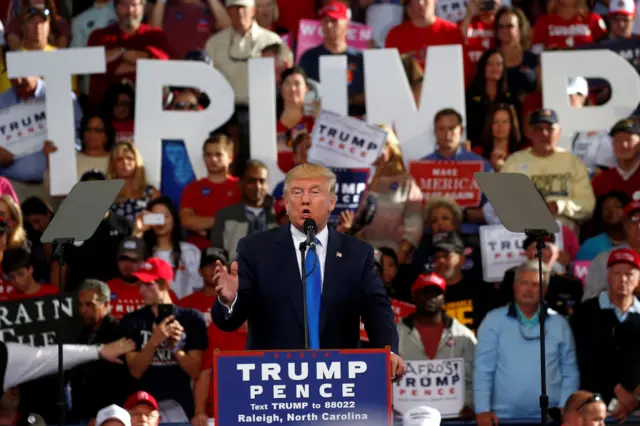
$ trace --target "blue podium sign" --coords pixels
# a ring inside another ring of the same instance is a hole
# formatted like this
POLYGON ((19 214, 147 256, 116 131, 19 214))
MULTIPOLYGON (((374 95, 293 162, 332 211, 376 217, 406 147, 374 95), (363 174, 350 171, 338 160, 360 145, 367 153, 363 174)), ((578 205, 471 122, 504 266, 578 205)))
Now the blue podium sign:
POLYGON ((295 426, 304 425, 367 425, 379 426, 392 424, 389 351, 381 349, 365 350, 276 351, 262 352, 221 352, 214 355, 214 380, 213 389, 215 401, 216 425, 229 426, 247 423, 272 423, 295 426))

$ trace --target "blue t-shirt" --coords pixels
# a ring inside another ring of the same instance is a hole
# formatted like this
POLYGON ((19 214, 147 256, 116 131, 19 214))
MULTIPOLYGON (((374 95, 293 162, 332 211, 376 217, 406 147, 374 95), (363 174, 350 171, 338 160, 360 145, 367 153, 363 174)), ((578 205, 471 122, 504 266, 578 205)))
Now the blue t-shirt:
MULTIPOLYGON (((347 79, 349 96, 364 93, 364 72, 363 53, 348 46, 347 49, 343 54, 347 56, 347 70, 348 74, 347 79)), ((335 54, 327 50, 322 43, 304 52, 299 61, 298 66, 304 70, 308 78, 317 81, 321 83, 319 73, 319 64, 321 56, 331 56, 335 54)), ((350 115, 359 115, 363 113, 362 111, 350 111, 350 115)))
MULTIPOLYGON (((194 416, 194 403, 190 377, 178 364, 173 355, 172 350, 165 341, 155 352, 152 362, 139 381, 134 384, 138 389, 148 392, 159 401, 171 399, 180 404, 189 419, 194 416)), ((186 352, 197 350, 205 351, 208 345, 207 330, 204 317, 202 313, 193 309, 179 307, 174 305, 175 309, 174 318, 184 327, 184 345, 182 349, 186 352)), ((124 316, 120 323, 124 336, 136 342, 136 350, 140 351, 151 337, 155 317, 150 307, 146 306, 140 310, 132 312, 124 316)))
POLYGON ((581 246, 576 256, 576 261, 592 261, 599 253, 608 251, 612 249, 613 245, 611 241, 608 237, 606 233, 601 233, 601 234, 587 239, 581 246))

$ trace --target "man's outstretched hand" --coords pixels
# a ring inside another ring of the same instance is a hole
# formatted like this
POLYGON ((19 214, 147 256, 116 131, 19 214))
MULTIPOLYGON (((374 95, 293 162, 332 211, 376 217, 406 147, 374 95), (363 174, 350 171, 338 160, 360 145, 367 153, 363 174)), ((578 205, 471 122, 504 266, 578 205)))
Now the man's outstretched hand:
POLYGON ((230 306, 233 302, 237 294, 239 285, 238 274, 238 264, 234 261, 231 265, 228 272, 226 267, 218 260, 216 263, 216 268, 214 272, 214 280, 216 284, 215 290, 222 301, 225 305, 230 306))
POLYGON ((102 359, 115 363, 122 364, 123 362, 119 359, 121 356, 133 351, 136 349, 136 345, 134 341, 130 339, 123 338, 113 342, 103 345, 100 351, 100 355, 102 359))

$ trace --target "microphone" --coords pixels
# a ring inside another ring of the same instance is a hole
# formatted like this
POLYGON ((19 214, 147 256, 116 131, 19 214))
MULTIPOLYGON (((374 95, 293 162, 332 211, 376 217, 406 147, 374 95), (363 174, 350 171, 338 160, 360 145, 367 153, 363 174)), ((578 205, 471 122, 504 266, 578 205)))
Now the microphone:
POLYGON ((369 194, 366 198, 364 207, 363 208, 361 214, 357 215, 354 221, 352 228, 347 232, 350 234, 355 234, 364 228, 372 222, 377 212, 377 198, 373 195, 369 194))
POLYGON ((306 235, 307 235, 307 239, 305 243, 306 246, 311 247, 315 246, 315 238, 317 230, 317 224, 315 220, 309 218, 304 221, 303 227, 306 235))

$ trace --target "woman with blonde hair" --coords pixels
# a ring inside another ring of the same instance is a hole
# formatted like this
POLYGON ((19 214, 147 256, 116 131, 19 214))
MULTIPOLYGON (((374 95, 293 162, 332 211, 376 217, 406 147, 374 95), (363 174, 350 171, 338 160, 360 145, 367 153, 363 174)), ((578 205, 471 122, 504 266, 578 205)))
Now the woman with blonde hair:
POLYGON ((31 253, 31 258, 34 270, 34 277, 38 282, 56 284, 54 281, 50 281, 51 275, 51 269, 47 255, 44 249, 43 245, 36 245, 29 241, 27 233, 24 227, 24 217, 20 205, 15 201, 11 195, 5 195, 0 196, 0 222, 4 222, 4 224, 0 223, 0 262, 3 255, 6 250, 19 248, 27 250, 31 253))
POLYGON ((608 32, 605 22, 601 16, 590 11, 586 0, 550 0, 547 5, 547 13, 539 17, 534 25, 532 43, 534 53, 541 53, 544 48, 564 49, 597 42, 606 37, 608 32))
MULTIPOLYGON (((399 141, 393 129, 385 125, 378 126, 387 132, 387 141, 382 153, 373 165, 375 169, 375 173, 368 187, 367 194, 367 203, 374 203, 376 207, 374 216, 371 222, 358 232, 357 236, 375 247, 390 247, 397 253, 399 265, 405 263, 408 259, 422 236, 422 219, 421 212, 423 196, 420 189, 405 167, 399 141)), ((344 232, 348 232, 353 230, 354 219, 364 214, 364 202, 359 212, 355 215, 344 211, 341 215, 338 229, 344 232)))
POLYGON ((146 175, 143 161, 140 153, 132 142, 119 142, 113 149, 110 156, 108 170, 108 179, 121 179, 125 180, 125 184, 110 209, 111 213, 125 218, 133 224, 137 215, 143 211, 151 200, 159 197, 160 193, 157 189, 147 183, 146 175))

